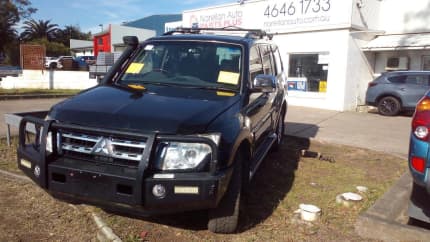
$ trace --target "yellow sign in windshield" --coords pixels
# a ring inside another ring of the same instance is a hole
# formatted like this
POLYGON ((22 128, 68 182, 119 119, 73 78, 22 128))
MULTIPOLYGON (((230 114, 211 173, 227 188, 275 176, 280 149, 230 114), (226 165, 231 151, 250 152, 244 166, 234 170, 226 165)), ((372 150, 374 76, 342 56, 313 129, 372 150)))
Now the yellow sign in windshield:
POLYGON ((141 73, 139 72, 143 69, 144 65, 143 63, 131 63, 127 69, 126 72, 128 74, 136 74, 141 73))
POLYGON ((228 84, 237 85, 239 80, 239 73, 224 71, 220 71, 218 77, 217 82, 220 83, 224 83, 228 84))

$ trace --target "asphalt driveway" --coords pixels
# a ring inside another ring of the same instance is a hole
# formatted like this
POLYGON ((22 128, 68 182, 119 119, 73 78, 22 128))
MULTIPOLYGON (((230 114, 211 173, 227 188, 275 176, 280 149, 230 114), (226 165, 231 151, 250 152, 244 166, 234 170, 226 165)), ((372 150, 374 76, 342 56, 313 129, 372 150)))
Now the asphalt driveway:
POLYGON ((364 112, 354 112, 350 111, 342 112, 309 108, 290 106, 287 114, 286 123, 286 134, 296 136, 314 139, 327 142, 347 145, 375 150, 385 152, 406 158, 408 152, 411 116, 400 116, 390 117, 382 116, 376 113, 364 112))

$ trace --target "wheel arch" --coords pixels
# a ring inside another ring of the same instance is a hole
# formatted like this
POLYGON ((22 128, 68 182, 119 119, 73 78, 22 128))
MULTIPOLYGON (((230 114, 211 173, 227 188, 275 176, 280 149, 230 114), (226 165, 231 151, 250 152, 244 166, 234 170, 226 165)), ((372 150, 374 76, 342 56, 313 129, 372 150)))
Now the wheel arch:
POLYGON ((400 103, 402 109, 403 107, 403 101, 400 95, 399 95, 395 93, 384 93, 380 95, 379 95, 376 100, 376 105, 378 105, 381 99, 385 98, 386 97, 392 97, 396 98, 400 103))

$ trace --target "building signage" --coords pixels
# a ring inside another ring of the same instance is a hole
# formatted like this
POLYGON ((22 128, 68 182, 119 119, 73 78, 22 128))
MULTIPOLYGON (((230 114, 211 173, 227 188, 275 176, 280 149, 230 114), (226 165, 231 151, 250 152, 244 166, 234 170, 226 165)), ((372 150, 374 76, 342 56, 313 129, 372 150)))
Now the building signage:
POLYGON ((234 26, 248 28, 256 28, 263 29, 269 32, 291 32, 318 29, 330 29, 342 27, 351 27, 352 5, 352 0, 276 0, 262 1, 258 1, 247 1, 242 4, 232 4, 204 9, 185 11, 183 14, 183 25, 189 27, 198 25, 200 27, 212 27, 217 28, 229 26, 234 26))
POLYGON ((189 27, 197 26, 201 28, 220 28, 228 26, 243 26, 243 10, 239 7, 232 6, 230 7, 226 7, 202 10, 195 12, 191 12, 188 14, 184 13, 183 21, 183 25, 189 27))
POLYGON ((307 89, 307 78, 288 78, 287 80, 288 90, 291 91, 306 91, 307 89))

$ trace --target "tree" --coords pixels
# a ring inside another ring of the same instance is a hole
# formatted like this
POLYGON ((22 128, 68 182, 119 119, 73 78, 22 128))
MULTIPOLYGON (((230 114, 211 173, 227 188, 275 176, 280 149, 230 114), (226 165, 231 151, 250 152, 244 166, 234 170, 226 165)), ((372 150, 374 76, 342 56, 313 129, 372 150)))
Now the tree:
POLYGON ((65 28, 57 32, 56 41, 63 43, 65 46, 69 46, 70 39, 89 40, 91 39, 91 32, 85 33, 81 32, 79 26, 74 26, 71 25, 67 26, 63 27, 65 28))
POLYGON ((45 20, 39 20, 37 21, 33 19, 29 20, 23 22, 24 26, 22 28, 25 30, 22 32, 20 37, 24 40, 30 41, 31 40, 45 38, 49 41, 51 41, 55 40, 57 32, 59 31, 58 25, 56 24, 52 24, 51 25, 50 20, 43 21, 45 20))
POLYGON ((0 55, 5 52, 6 46, 10 46, 13 42, 17 42, 17 32, 14 27, 16 23, 17 23, 23 18, 27 18, 33 13, 37 11, 37 9, 30 7, 31 4, 29 0, 0 0, 0 55))
POLYGON ((53 56, 70 55, 70 49, 66 46, 59 42, 52 41, 48 41, 46 38, 42 38, 38 39, 35 39, 27 43, 32 44, 42 45, 45 46, 46 50, 46 56, 53 56))

